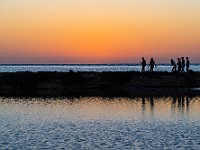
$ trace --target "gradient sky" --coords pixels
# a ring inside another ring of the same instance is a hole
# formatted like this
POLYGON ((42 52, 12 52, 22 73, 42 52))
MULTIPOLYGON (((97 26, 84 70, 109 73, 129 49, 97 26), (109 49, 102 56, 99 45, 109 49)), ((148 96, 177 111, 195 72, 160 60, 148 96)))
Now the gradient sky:
POLYGON ((0 63, 139 63, 143 55, 148 61, 150 57, 154 57, 157 63, 168 63, 171 58, 175 58, 183 56, 190 56, 191 62, 200 63, 200 0, 0 0, 0 63))

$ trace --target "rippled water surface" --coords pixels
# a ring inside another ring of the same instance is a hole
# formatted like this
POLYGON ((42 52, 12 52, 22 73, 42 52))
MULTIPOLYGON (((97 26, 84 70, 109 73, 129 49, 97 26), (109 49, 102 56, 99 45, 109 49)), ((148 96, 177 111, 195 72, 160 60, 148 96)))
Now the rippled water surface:
POLYGON ((65 98, 61 99, 45 99, 37 98, 25 99, 0 98, 0 145, 1 149, 86 149, 200 149, 200 97, 187 97, 143 98, 101 98, 91 97, 93 98, 84 97, 86 98, 72 99, 65 98))

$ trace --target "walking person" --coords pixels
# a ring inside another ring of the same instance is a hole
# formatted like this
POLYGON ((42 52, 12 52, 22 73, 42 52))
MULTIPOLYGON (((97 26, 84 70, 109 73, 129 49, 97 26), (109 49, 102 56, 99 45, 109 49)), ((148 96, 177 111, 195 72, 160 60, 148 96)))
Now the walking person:
POLYGON ((181 71, 181 62, 180 58, 177 58, 177 62, 178 70, 179 74, 181 71))
POLYGON ((146 59, 145 61, 144 57, 142 57, 142 63, 141 61, 142 68, 142 72, 145 72, 146 63, 146 59))
POLYGON ((186 57, 186 72, 190 71, 189 70, 190 62, 188 57, 186 57))
POLYGON ((154 72, 153 71, 155 65, 155 62, 153 58, 152 57, 149 64, 150 68, 150 72, 154 72))
POLYGON ((174 60, 172 58, 171 61, 171 66, 174 66, 172 68, 172 72, 176 71, 176 64, 174 60))
POLYGON ((182 68, 181 72, 185 72, 185 60, 183 56, 182 58, 181 61, 182 59, 181 64, 182 68))

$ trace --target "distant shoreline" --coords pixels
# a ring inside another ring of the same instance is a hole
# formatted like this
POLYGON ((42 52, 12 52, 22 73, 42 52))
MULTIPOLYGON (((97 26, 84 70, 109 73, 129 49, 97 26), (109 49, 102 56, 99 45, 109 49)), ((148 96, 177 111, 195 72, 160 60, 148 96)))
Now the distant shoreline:
MULTIPOLYGON (((47 64, 43 63, 0 63, 0 65, 123 65, 121 66, 126 65, 137 65, 141 66, 141 64, 139 63, 68 63, 70 64, 62 63, 45 63, 47 64)), ((157 65, 172 65, 169 63, 157 63, 157 65)), ((200 63, 192 63, 189 65, 200 65, 200 63)))
MULTIPOLYGON (((141 71, 142 67, 141 68, 141 64, 0 64, 0 72, 23 72, 27 71, 32 72, 56 72, 54 71, 61 72, 68 72, 72 70, 72 71, 77 72, 117 72, 136 71, 141 71)), ((172 68, 173 67, 169 64, 157 64, 154 70, 158 72, 171 72, 172 68)), ((200 64, 191 64, 190 67, 190 69, 196 72, 200 72, 200 64)), ((149 71, 148 63, 145 69, 147 71, 149 71)))

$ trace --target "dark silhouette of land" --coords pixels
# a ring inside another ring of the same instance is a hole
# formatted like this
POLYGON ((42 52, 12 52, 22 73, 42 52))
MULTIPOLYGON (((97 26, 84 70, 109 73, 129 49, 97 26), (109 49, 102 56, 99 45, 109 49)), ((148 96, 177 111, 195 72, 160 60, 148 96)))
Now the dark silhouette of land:
POLYGON ((88 96, 112 96, 116 97, 121 96, 125 96, 160 95, 175 95, 178 93, 198 93, 199 91, 195 91, 190 89, 193 88, 200 87, 200 72, 196 72, 190 71, 188 73, 170 72, 109 72, 75 72, 71 71, 69 72, 39 72, 35 73, 31 72, 1 73, 0 74, 0 96, 20 96, 35 97, 39 96, 52 97, 57 97, 67 96, 71 97, 88 96))

